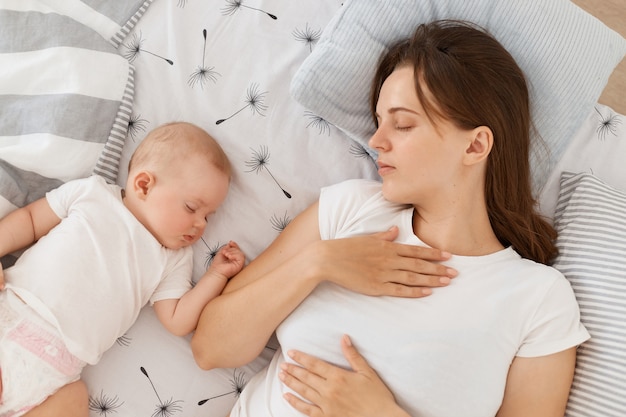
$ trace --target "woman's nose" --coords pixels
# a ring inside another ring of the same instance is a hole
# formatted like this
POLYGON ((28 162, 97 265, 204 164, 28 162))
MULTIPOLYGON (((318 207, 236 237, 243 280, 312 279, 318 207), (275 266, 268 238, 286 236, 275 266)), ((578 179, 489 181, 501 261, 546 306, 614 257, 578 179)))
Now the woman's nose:
POLYGON ((379 126, 372 136, 370 138, 368 142, 368 144, 371 148, 379 150, 386 148, 388 142, 385 138, 383 129, 379 126))

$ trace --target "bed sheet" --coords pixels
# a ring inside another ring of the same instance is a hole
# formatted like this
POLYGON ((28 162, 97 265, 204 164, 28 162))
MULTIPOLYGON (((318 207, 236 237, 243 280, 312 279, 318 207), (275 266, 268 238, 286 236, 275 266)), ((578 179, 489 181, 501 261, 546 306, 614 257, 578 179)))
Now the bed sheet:
MULTIPOLYGON (((127 37, 119 45, 118 51, 131 62, 135 70, 135 93, 126 142, 122 155, 118 183, 125 183, 129 157, 147 132, 162 123, 177 120, 190 121, 206 129, 224 148, 231 160, 234 170, 231 190, 224 204, 210 220, 204 236, 194 247, 194 281, 204 272, 218 248, 230 240, 237 241, 249 259, 253 258, 274 239, 295 215, 317 199, 320 187, 346 179, 359 177, 376 178, 376 168, 368 153, 339 130, 297 104, 289 95, 289 82, 294 72, 313 49, 326 23, 342 4, 339 0, 275 1, 194 0, 155 0, 127 37)), ((106 416, 126 417, 147 416, 225 416, 250 377, 265 365, 275 349, 271 341, 259 358, 246 366, 235 369, 200 370, 193 361, 188 337, 179 338, 168 334, 156 320, 152 307, 144 308, 136 324, 108 351, 97 365, 86 367, 84 378, 89 387, 91 417, 106 416)))

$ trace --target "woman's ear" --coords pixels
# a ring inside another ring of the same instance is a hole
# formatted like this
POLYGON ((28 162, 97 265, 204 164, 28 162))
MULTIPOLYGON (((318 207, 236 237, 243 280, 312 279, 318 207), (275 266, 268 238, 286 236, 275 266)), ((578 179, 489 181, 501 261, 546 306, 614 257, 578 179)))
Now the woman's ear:
POLYGON ((488 156, 493 146, 493 134, 490 128, 484 126, 480 126, 470 131, 470 141, 466 149, 464 160, 467 165, 471 165, 479 162, 485 160, 488 156))
POLYGON ((142 200, 146 198, 150 190, 155 184, 155 179, 153 174, 147 171, 141 171, 136 173, 133 179, 132 185, 133 187, 133 191, 137 196, 138 198, 142 200))

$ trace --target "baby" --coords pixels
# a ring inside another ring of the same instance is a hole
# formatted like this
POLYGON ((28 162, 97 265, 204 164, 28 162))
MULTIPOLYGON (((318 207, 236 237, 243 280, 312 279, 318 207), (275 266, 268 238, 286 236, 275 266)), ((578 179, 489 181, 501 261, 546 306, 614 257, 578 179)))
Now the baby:
POLYGON ((194 330, 203 306, 222 291, 228 279, 242 269, 245 259, 238 246, 232 241, 219 251, 204 276, 191 288, 192 267, 192 245, 203 235, 208 217, 216 211, 227 195, 230 181, 230 164, 219 144, 202 129, 189 123, 176 122, 160 126, 148 134, 135 151, 130 161, 128 179, 124 189, 107 183, 99 175, 71 181, 50 192, 43 198, 12 212, 0 221, 0 257, 33 244, 21 256, 13 266, 0 273, 0 330, 0 416, 20 416, 39 404, 61 387, 78 379, 84 365, 97 363, 101 356, 135 321, 142 307, 150 301, 163 326, 175 335, 185 335, 194 330))

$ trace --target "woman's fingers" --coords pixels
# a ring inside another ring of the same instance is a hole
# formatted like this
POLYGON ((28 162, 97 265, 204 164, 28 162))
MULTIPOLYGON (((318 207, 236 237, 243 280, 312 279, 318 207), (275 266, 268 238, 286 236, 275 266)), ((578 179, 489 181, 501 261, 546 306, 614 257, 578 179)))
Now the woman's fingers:
MULTIPOLYGON (((307 383, 311 383, 320 382, 320 379, 327 379, 329 374, 337 367, 335 367, 318 358, 296 350, 290 350, 288 353, 289 357, 302 366, 300 367, 284 363, 286 369, 300 370, 305 369, 307 370, 306 377, 308 377, 307 383)), ((306 374, 302 373, 301 377, 306 374)))
POLYGON ((457 273, 454 269, 447 267, 444 263, 450 257, 449 253, 433 248, 398 243, 394 241, 399 231, 395 226, 386 231, 357 237, 321 241, 315 246, 316 250, 313 256, 309 257, 320 270, 320 275, 350 290, 369 295, 385 295, 407 297, 422 297, 432 294, 432 288, 447 286, 457 273))
POLYGON ((305 415, 311 417, 324 416, 319 408, 319 407, 304 401, 294 395, 290 393, 284 393, 283 397, 293 408, 305 415))
POLYGON ((282 366, 282 371, 279 375, 280 380, 287 386, 300 395, 300 396, 313 403, 319 402, 320 395, 315 386, 320 383, 315 379, 320 377, 319 376, 313 375, 305 369, 301 367, 292 365, 288 366, 282 366))
POLYGON ((344 356, 348 361, 353 371, 361 373, 366 372, 374 372, 365 359, 357 350, 353 345, 351 340, 348 335, 344 335, 341 340, 341 346, 344 356))

